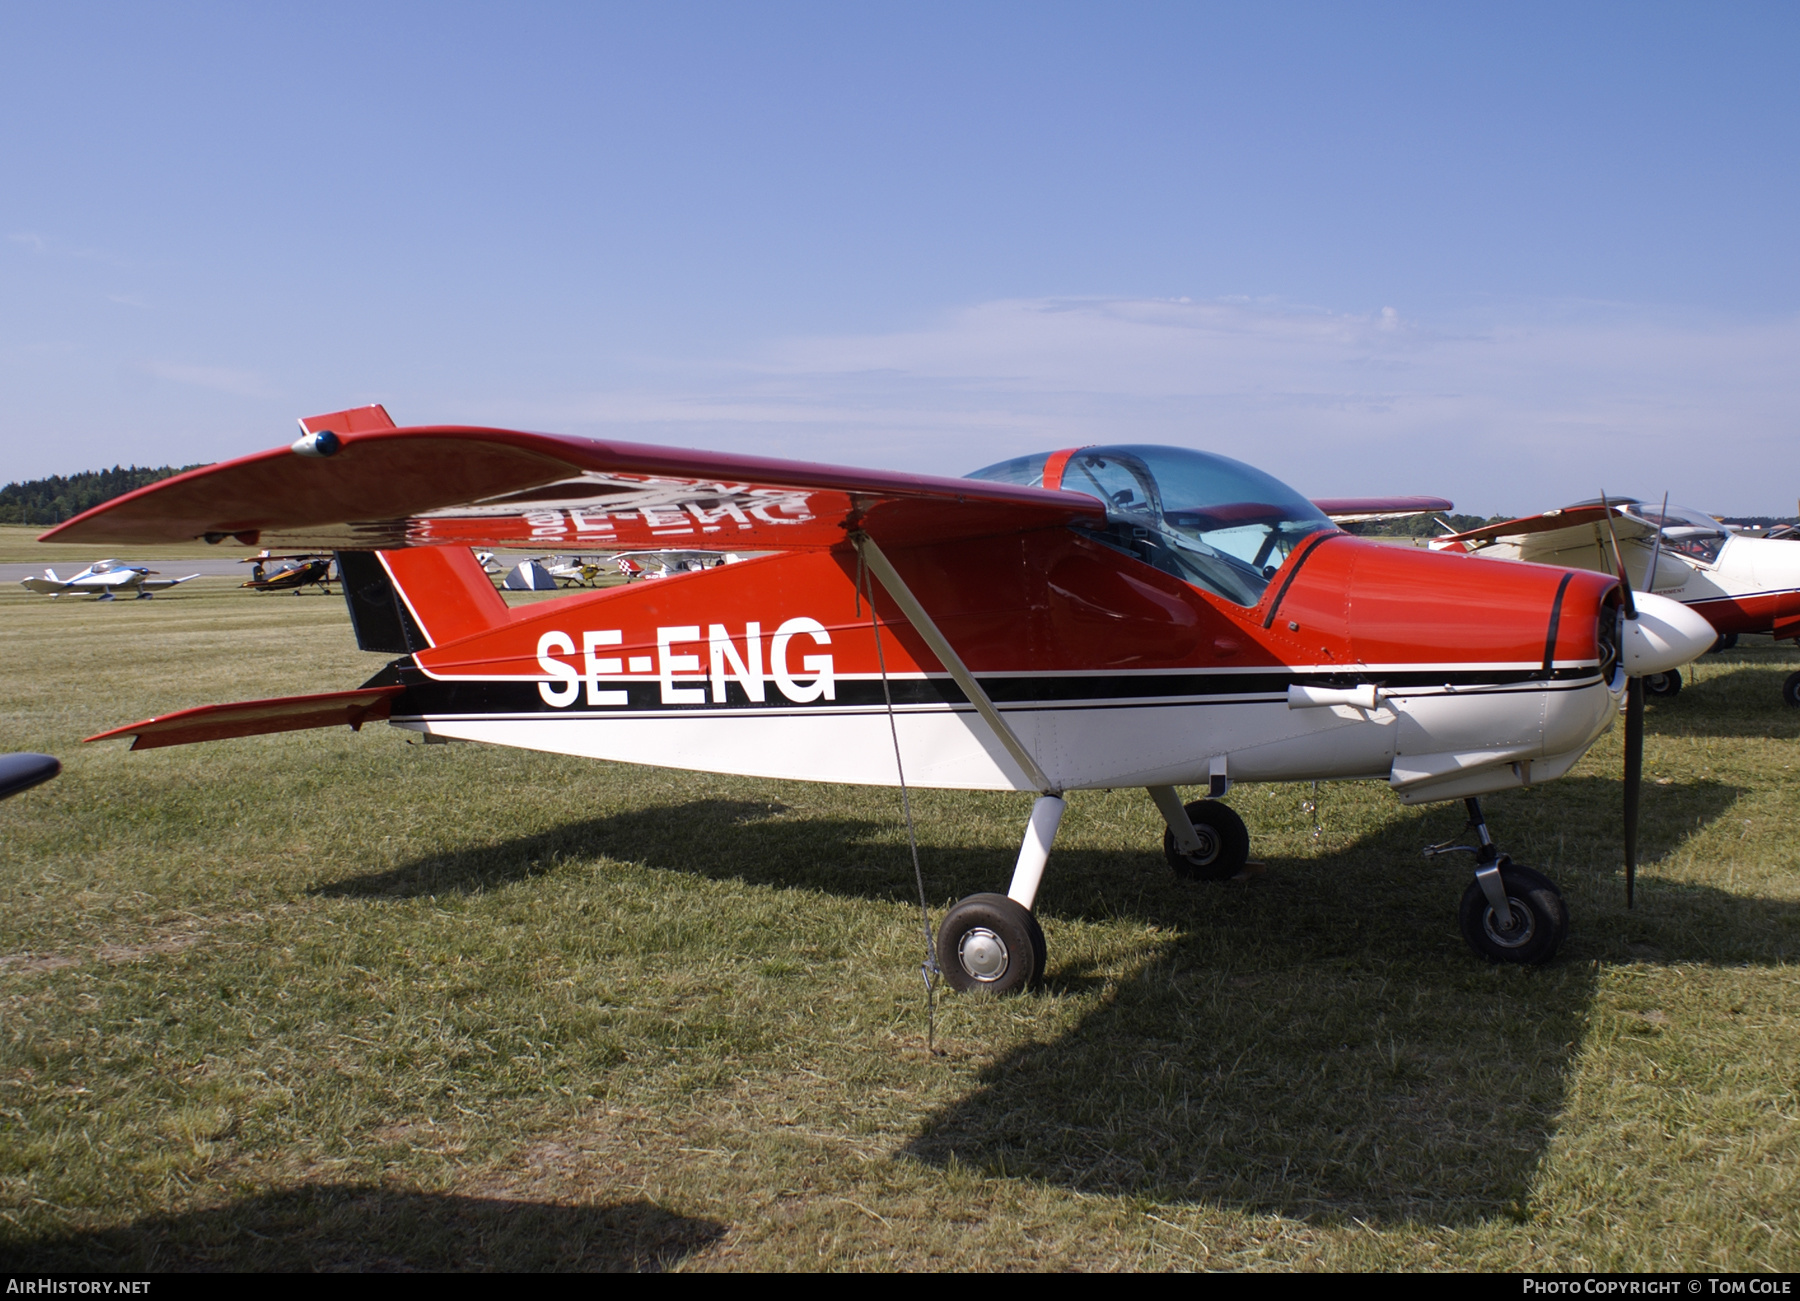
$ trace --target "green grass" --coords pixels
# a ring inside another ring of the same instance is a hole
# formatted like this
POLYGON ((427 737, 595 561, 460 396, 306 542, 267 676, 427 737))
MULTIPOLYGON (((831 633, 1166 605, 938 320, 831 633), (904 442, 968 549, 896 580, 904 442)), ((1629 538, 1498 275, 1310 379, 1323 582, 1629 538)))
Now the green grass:
POLYGON ((78 569, 104 557, 130 561, 152 560, 233 558, 253 554, 257 550, 229 541, 214 546, 199 541, 132 546, 119 544, 41 543, 35 539, 53 526, 10 525, 0 525, 0 563, 23 563, 56 567, 73 565, 78 569))
MULTIPOLYGON (((133 754, 80 736, 188 704, 354 686, 382 662, 353 648, 341 602, 262 598, 197 583, 149 602, 102 605, 0 593, 0 748, 59 753, 65 776, 0 806, 0 1256, 10 1268, 1232 1268, 1793 1269, 1800 1265, 1800 854, 1790 837, 1800 716, 1778 702, 1793 651, 1750 640, 1649 716, 1643 869, 1637 909, 1623 906, 1615 735, 1565 780, 1488 802, 1503 846, 1561 882, 1574 917, 1565 953, 1545 970, 1492 969, 1472 958, 1455 927, 1467 863, 1418 855, 1461 825, 1460 805, 1406 811, 1380 786, 1325 785, 1316 834, 1308 787, 1245 786, 1232 793, 1268 869, 1243 885, 1184 886, 1162 864, 1156 812, 1139 791, 1075 795, 1039 905, 1051 949, 1047 989, 1024 998, 940 1000, 936 1056, 927 1055, 917 907, 895 792, 692 775, 465 745, 421 746, 391 728, 295 734, 133 754)), ((1027 797, 924 792, 916 803, 932 908, 1006 881, 1027 797)))

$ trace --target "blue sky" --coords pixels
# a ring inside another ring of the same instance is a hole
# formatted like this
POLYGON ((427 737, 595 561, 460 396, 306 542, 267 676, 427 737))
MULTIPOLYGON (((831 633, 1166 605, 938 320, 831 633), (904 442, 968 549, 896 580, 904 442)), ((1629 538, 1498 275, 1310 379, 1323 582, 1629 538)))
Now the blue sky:
POLYGON ((6 5, 0 9, 0 480, 109 465, 215 459, 289 441, 294 416, 379 400, 403 423, 467 421, 953 473, 1037 447, 1112 440, 1180 442, 1240 455, 1313 493, 1444 492, 1470 511, 1529 510, 1606 491, 1675 496, 1712 511, 1792 513, 1800 487, 1799 10, 1791 6, 981 5, 6 5))

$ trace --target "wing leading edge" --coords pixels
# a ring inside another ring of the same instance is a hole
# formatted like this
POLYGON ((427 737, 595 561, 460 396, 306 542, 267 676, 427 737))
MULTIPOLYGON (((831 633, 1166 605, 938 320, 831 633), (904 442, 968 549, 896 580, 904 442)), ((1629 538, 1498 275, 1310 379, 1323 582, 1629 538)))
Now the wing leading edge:
POLYGON ((1396 496, 1398 497, 1314 499, 1313 504, 1337 524, 1361 523, 1403 518, 1430 513, 1446 512, 1454 509, 1454 503, 1447 499, 1428 496, 1396 496))
POLYGON ((99 544, 235 539, 271 547, 372 550, 451 545, 544 550, 684 549, 718 551, 820 550, 842 543, 851 527, 864 528, 889 543, 970 538, 1078 522, 1102 523, 1104 507, 1085 495, 1010 485, 487 428, 451 426, 381 429, 371 419, 345 420, 346 433, 323 427, 329 416, 302 421, 309 433, 296 443, 176 476, 105 503, 44 534, 43 540, 99 544))

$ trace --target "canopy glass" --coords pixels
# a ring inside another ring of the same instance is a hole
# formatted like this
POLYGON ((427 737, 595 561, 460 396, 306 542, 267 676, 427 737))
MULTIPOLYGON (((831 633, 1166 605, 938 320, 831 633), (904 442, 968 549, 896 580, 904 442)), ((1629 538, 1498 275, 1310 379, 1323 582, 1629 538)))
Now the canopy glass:
MULTIPOLYGON (((1082 448, 1067 455, 1059 487, 1098 498, 1107 508, 1110 527, 1101 539, 1179 577, 1244 606, 1255 606, 1284 559, 1305 536, 1335 527, 1315 505, 1270 475, 1231 458, 1190 449, 1149 445, 1119 445, 1082 448)), ((1050 455, 1036 454, 996 464, 970 474, 968 478, 1042 487, 1050 455)))

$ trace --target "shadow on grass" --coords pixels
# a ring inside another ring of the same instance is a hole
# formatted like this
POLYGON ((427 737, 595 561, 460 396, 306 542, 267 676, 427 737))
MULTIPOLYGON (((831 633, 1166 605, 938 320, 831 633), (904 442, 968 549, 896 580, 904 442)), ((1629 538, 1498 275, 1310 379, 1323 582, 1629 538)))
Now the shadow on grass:
MULTIPOLYGON (((1448 809, 1400 818, 1319 860, 1272 858, 1262 877, 1213 891, 1184 918, 1178 936, 1065 1035, 1011 1051, 984 1071, 978 1089, 929 1119, 907 1151, 922 1162, 1045 1181, 1087 1193, 1213 1203, 1328 1222, 1464 1224, 1521 1214, 1529 1186, 1556 1127, 1604 961, 1781 963, 1800 955, 1800 907, 1652 877, 1629 913, 1610 867, 1610 823, 1562 871, 1573 913, 1572 935, 1559 960, 1544 969, 1493 968, 1472 958, 1455 927, 1454 906, 1470 877, 1466 858, 1418 861, 1426 827, 1445 836, 1461 821, 1448 809)), ((1497 832, 1599 817, 1619 799, 1616 782, 1576 777, 1491 804, 1497 832)), ((1740 792, 1717 782, 1659 788, 1647 806, 1645 847, 1651 856, 1674 853, 1697 828, 1725 814, 1740 792)), ((1066 977, 1052 958, 1051 987, 1066 977)))
POLYGON ((363 1185, 323 1185, 269 1193, 206 1210, 150 1217, 125 1226, 45 1238, 0 1240, 9 1268, 73 1271, 230 1270, 306 1271, 523 1270, 656 1271, 672 1267, 723 1236, 725 1225, 676 1215, 646 1202, 569 1206, 402 1191, 363 1185))
MULTIPOLYGON (((788 811, 780 802, 707 799, 671 806, 660 806, 563 825, 542 833, 412 860, 385 872, 365 874, 314 888, 312 893, 329 897, 410 897, 490 890, 549 871, 569 860, 604 856, 623 861, 642 861, 657 867, 673 866, 664 860, 700 854, 705 841, 737 848, 742 836, 732 829, 748 825, 772 826, 768 821, 788 811)), ((845 822, 823 832, 816 823, 808 823, 810 837, 842 842, 879 830, 874 823, 845 822)), ((788 831, 800 824, 783 824, 788 831)))
POLYGON ((1652 702, 1646 710, 1646 736, 1705 736, 1786 739, 1800 737, 1800 712, 1785 704, 1782 693, 1784 680, 1800 666, 1800 661, 1785 661, 1777 665, 1733 666, 1703 663, 1699 680, 1695 681, 1692 669, 1682 671, 1686 684, 1674 699, 1652 702))
MULTIPOLYGON (((1050 935, 1049 994, 1077 997, 1112 983, 1111 997, 1054 1042, 1022 1046, 993 1063, 974 1092, 929 1120, 909 1148, 912 1157, 1113 1195, 1228 1203, 1255 1211, 1338 1219, 1468 1224, 1519 1209, 1561 1111, 1602 961, 1784 961, 1800 950, 1800 909, 1647 876, 1637 910, 1626 912, 1617 873, 1620 788, 1610 777, 1575 777, 1489 801, 1489 817, 1503 846, 1558 878, 1570 900, 1574 928, 1561 959, 1544 969, 1491 968, 1470 955, 1454 919, 1471 871, 1466 857, 1421 858, 1421 846, 1456 835, 1461 805, 1398 811, 1373 829, 1318 856, 1268 856, 1266 870, 1244 883, 1197 885, 1175 881, 1156 847, 1058 849, 1037 908, 1050 935), (1156 955, 1123 979, 1057 956, 1062 927, 1125 918, 1165 934, 1156 955)), ((368 896, 483 888, 539 871, 562 855, 641 863, 659 870, 902 902, 916 898, 905 846, 877 821, 799 815, 777 803, 707 800, 577 822, 548 833, 342 882, 331 893, 368 896)), ((1671 855, 1732 807, 1741 791, 1713 781, 1650 788, 1640 842, 1647 863, 1671 855)), ((922 822, 928 888, 936 901, 1003 886, 1011 864, 1006 848, 934 844, 930 820, 922 822)))

